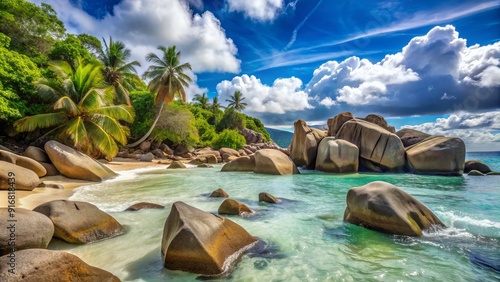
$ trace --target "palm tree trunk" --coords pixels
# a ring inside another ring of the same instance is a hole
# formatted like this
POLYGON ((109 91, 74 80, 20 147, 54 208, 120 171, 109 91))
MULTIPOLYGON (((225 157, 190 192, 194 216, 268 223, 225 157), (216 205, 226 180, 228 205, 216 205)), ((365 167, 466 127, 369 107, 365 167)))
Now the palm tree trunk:
POLYGON ((127 147, 131 148, 135 147, 139 145, 148 138, 156 126, 157 122, 158 122, 162 111, 164 106, 164 103, 161 103, 161 106, 155 119, 153 123, 147 133, 141 138, 137 141, 131 144, 128 144, 127 147))

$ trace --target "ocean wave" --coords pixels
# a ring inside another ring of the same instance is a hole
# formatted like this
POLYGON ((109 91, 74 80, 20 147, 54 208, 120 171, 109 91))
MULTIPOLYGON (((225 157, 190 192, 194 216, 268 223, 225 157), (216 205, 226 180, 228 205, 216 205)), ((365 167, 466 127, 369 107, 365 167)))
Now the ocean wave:
POLYGON ((490 237, 500 237, 500 222, 496 222, 488 219, 480 219, 474 218, 468 215, 465 215, 459 212, 451 211, 437 211, 436 213, 441 220, 447 225, 449 230, 464 230, 472 234, 490 237))

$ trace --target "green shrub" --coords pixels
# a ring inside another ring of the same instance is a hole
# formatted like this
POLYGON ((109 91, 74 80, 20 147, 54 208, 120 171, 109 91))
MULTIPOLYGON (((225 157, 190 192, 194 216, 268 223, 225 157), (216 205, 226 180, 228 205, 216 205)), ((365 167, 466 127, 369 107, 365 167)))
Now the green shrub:
POLYGON ((201 118, 197 118, 195 123, 196 129, 197 127, 199 138, 200 136, 200 141, 199 146, 202 147, 210 146, 212 142, 217 136, 217 134, 215 130, 215 127, 210 124, 209 124, 207 120, 201 118))
POLYGON ((223 147, 235 149, 241 149, 246 143, 246 141, 244 137, 235 130, 225 129, 227 130, 222 131, 214 140, 212 143, 212 147, 215 149, 219 149, 223 147))
POLYGON ((179 145, 194 146, 199 143, 199 137, 195 122, 195 118, 191 112, 187 108, 185 104, 177 103, 174 102, 164 107, 159 120, 155 129, 151 135, 152 138, 159 142, 167 141, 174 145, 179 145))
POLYGON ((136 115, 134 123, 130 125, 131 135, 132 139, 138 138, 142 136, 147 132, 154 121, 156 114, 157 109, 154 104, 154 95, 147 91, 131 91, 130 96, 131 103, 134 108, 136 115))
POLYGON ((225 130, 225 129, 229 129, 241 131, 245 128, 245 115, 237 112, 234 108, 227 108, 224 113, 221 120, 218 123, 216 127, 217 132, 221 132, 225 130))

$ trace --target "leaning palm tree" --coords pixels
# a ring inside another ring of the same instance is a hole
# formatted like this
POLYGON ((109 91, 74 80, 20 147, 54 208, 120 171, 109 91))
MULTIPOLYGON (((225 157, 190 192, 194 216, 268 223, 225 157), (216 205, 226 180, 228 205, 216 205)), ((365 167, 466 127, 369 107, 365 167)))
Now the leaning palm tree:
POLYGON ((136 61, 128 62, 131 54, 129 49, 126 49, 124 44, 119 41, 113 41, 111 37, 109 38, 109 46, 103 37, 104 49, 102 48, 98 50, 98 58, 103 64, 102 72, 106 83, 114 87, 116 96, 116 102, 120 104, 122 103, 130 105, 129 92, 136 85, 140 83, 140 78, 136 73, 135 66, 140 66, 140 62, 136 61))
POLYGON ((36 81, 36 87, 40 96, 52 103, 52 112, 22 118, 14 123, 15 129, 20 132, 29 132, 38 128, 42 129, 51 128, 45 135, 53 134, 56 140, 92 156, 112 158, 118 153, 118 143, 125 145, 127 141, 127 137, 130 133, 128 127, 121 125, 119 121, 133 122, 134 117, 133 108, 127 105, 113 105, 113 91, 110 87, 105 85, 100 67, 91 64, 83 65, 79 59, 74 70, 67 62, 51 63, 50 67, 58 77, 58 80, 50 80, 43 78, 36 81))
POLYGON ((200 105, 203 109, 207 109, 209 105, 208 103, 209 99, 206 95, 206 93, 201 94, 203 95, 197 94, 195 95, 193 99, 196 105, 200 105))
POLYGON ((180 58, 181 54, 177 51, 175 46, 170 46, 168 49, 162 45, 157 48, 162 52, 161 58, 154 53, 149 53, 146 57, 147 61, 153 63, 143 75, 143 79, 149 80, 148 88, 152 93, 156 93, 155 104, 161 104, 156 117, 148 132, 141 138, 135 142, 127 146, 131 147, 135 147, 147 139, 154 129, 159 119, 164 106, 168 104, 177 97, 184 102, 186 101, 186 95, 184 87, 187 87, 192 80, 185 72, 187 69, 191 70, 191 65, 188 63, 180 64, 180 58))
POLYGON ((240 112, 246 108, 247 104, 243 102, 241 102, 245 99, 240 91, 235 91, 234 95, 230 96, 230 99, 226 99, 226 102, 229 102, 228 107, 230 107, 234 108, 238 111, 240 112))

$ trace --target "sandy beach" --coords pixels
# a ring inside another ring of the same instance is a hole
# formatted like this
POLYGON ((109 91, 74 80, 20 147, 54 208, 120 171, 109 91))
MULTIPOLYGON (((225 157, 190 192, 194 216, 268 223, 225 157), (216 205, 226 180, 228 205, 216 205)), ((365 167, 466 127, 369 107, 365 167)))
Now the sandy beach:
MULTIPOLYGON (((36 188, 31 191, 16 191, 16 206, 30 210, 43 203, 54 200, 59 200, 68 199, 72 196, 75 189, 79 187, 99 183, 97 182, 93 182, 68 178, 61 175, 56 176, 51 176, 40 178, 46 184, 57 184, 62 185, 65 189, 47 188, 36 188)), ((110 169, 117 172, 120 171, 125 171, 149 167, 164 167, 166 164, 159 164, 155 162, 148 162, 130 161, 126 159, 116 159, 106 164, 110 169)), ((4 190, 0 190, 0 207, 8 207, 8 191, 4 190)))

